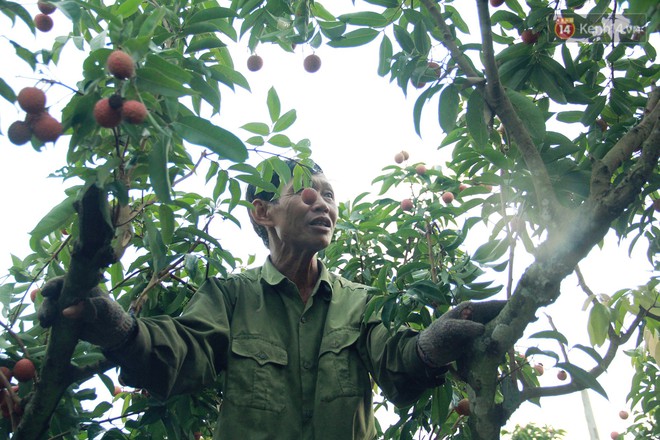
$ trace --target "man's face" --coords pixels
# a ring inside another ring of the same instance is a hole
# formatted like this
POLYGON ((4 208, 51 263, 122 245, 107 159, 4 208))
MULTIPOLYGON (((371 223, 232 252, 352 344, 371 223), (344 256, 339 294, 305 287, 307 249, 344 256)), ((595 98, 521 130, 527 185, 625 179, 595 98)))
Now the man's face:
POLYGON ((291 182, 283 189, 281 197, 277 200, 270 203, 269 210, 272 224, 277 236, 275 241, 287 247, 291 247, 298 251, 308 251, 317 252, 327 247, 331 242, 338 215, 334 192, 330 183, 323 174, 312 175, 312 186, 318 193, 315 201, 310 205, 303 202, 301 195, 302 191, 294 193, 291 182))

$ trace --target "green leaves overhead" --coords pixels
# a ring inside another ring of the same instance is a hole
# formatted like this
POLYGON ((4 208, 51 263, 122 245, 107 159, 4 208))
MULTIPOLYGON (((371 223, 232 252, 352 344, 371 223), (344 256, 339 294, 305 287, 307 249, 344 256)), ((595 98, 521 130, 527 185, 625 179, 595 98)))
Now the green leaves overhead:
POLYGON ((184 139, 190 143, 207 147, 221 158, 230 160, 234 162, 241 162, 246 160, 248 156, 247 149, 241 140, 234 134, 220 127, 213 124, 207 120, 196 116, 187 116, 178 121, 173 124, 176 132, 184 139))
POLYGON ((466 119, 467 129, 477 148, 485 148, 489 137, 488 128, 485 117, 485 105, 482 94, 476 90, 473 91, 468 99, 467 104, 466 119))

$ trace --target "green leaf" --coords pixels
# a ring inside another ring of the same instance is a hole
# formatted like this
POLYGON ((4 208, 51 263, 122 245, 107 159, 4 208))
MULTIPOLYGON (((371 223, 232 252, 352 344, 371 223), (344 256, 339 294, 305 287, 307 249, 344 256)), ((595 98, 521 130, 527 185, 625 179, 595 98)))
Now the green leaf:
POLYGON ((421 130, 420 126, 421 122, 421 116, 423 107, 429 99, 441 86, 440 85, 436 85, 430 88, 429 88, 422 92, 415 102, 413 110, 413 115, 414 127, 417 134, 421 137, 421 130))
POLYGON ((169 97, 179 97, 191 94, 192 90, 183 86, 181 83, 176 80, 171 78, 158 69, 150 68, 142 68, 137 70, 137 75, 136 86, 143 92, 150 92, 154 94, 158 94, 169 97))
POLYGON ((591 344, 594 346, 601 346, 605 341, 607 339, 608 331, 611 319, 609 308, 600 302, 596 302, 593 306, 590 311, 588 322, 588 332, 591 344))
POLYGON ((156 195, 160 200, 166 203, 171 202, 171 184, 168 171, 168 163, 170 144, 169 138, 164 136, 160 136, 154 145, 149 155, 149 161, 148 165, 150 181, 156 195))
POLYGON ((573 364, 562 362, 556 364, 554 367, 564 369, 569 373, 572 380, 574 382, 592 389, 607 399, 608 399, 607 393, 599 383, 596 378, 583 369, 573 364))
POLYGON ((581 121, 583 125, 588 126, 592 125, 595 121, 601 114, 606 104, 606 98, 603 96, 599 96, 594 98, 593 102, 587 106, 582 117, 581 121))
POLYGON ((568 345, 568 342, 565 336, 561 333, 557 331, 551 330, 545 330, 532 334, 529 338, 541 338, 554 339, 558 341, 564 345, 568 345))
POLYGON ((438 113, 440 126, 445 133, 449 133, 455 128, 458 114, 459 112, 459 96, 458 89, 453 83, 444 88, 440 96, 438 113))
POLYGON ((296 111, 292 109, 280 117, 275 123, 273 127, 273 132, 280 132, 285 130, 288 128, 296 121, 297 117, 296 111))
POLYGON ((534 141, 539 142, 545 137, 545 119, 542 111, 531 99, 524 95, 513 90, 507 90, 507 95, 518 115, 527 129, 530 135, 534 141))
POLYGON ((248 123, 242 126, 243 129, 252 133, 257 134, 262 136, 266 136, 270 134, 270 129, 268 125, 263 123, 252 122, 254 123, 248 123))
POLYGON ((356 47, 366 44, 374 40, 378 36, 379 32, 376 30, 369 28, 362 28, 344 34, 341 38, 329 41, 328 46, 337 48, 356 47))
POLYGON ((145 230, 145 238, 144 236, 145 245, 150 252, 153 266, 153 271, 156 273, 163 269, 167 265, 166 254, 167 248, 163 242, 159 231, 154 224, 150 216, 144 216, 143 219, 145 230))
POLYGON ((41 239, 50 233, 60 229, 63 226, 69 223, 75 214, 75 210, 73 204, 76 199, 76 196, 70 196, 50 210, 46 216, 42 218, 30 233, 33 239, 41 239))
POLYGON ((188 20, 188 24, 200 23, 201 22, 225 18, 234 17, 238 16, 233 9, 221 7, 210 7, 212 8, 203 9, 198 11, 194 13, 190 19, 188 20))
POLYGON ((222 158, 230 160, 234 162, 242 162, 246 160, 248 156, 247 149, 242 141, 232 133, 220 127, 213 124, 207 120, 196 116, 186 116, 173 124, 175 131, 184 139, 190 143, 206 147, 217 154, 222 158))
POLYGON ((275 123, 279 119, 280 115, 281 107, 279 98, 277 93, 274 87, 271 87, 268 92, 267 97, 267 105, 270 117, 272 122, 275 123))
POLYGON ((393 53, 393 49, 391 41, 387 36, 388 35, 383 34, 383 38, 380 45, 379 50, 379 55, 378 76, 385 76, 390 70, 390 66, 391 60, 393 53))
POLYGON ((411 54, 414 50, 414 43, 412 38, 405 28, 399 25, 394 25, 393 30, 395 39, 403 50, 411 54))
POLYGON ((482 96, 477 90, 473 91, 468 99, 466 117, 467 128, 477 147, 482 148, 486 146, 489 137, 488 130, 484 116, 484 101, 482 96))
POLYGON ((277 134, 269 138, 267 142, 275 146, 286 148, 291 147, 293 144, 289 137, 285 135, 281 134, 277 134))
POLYGON ((188 83, 192 78, 192 74, 178 65, 163 57, 155 54, 148 55, 145 63, 145 67, 160 72, 168 78, 178 83, 188 83))
POLYGON ((127 0, 120 3, 114 11, 114 13, 125 18, 137 12, 142 1, 143 0, 127 0))
POLYGON ((158 208, 159 216, 159 226, 161 233, 162 239, 165 244, 170 244, 172 240, 175 224, 174 218, 174 214, 172 210, 168 205, 164 204, 160 204, 158 208))
POLYGON ((383 27, 387 25, 389 21, 381 14, 375 12, 365 11, 364 12, 350 13, 341 15, 337 17, 337 19, 348 24, 357 26, 378 27, 383 27))
POLYGON ((213 35, 209 36, 194 36, 190 43, 186 49, 185 53, 192 53, 204 50, 213 49, 226 46, 226 44, 220 40, 220 39, 213 35))
POLYGON ((1 96, 11 103, 17 102, 16 101, 17 97, 15 93, 11 87, 1 78, 0 79, 0 96, 1 96))

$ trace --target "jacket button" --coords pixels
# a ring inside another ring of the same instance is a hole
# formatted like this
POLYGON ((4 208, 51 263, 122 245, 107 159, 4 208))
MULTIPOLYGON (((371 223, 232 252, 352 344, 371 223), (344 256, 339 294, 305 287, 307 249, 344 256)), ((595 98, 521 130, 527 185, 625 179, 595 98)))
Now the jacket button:
POLYGON ((268 356, 263 352, 261 352, 257 354, 257 357, 262 360, 264 360, 268 358, 268 356))

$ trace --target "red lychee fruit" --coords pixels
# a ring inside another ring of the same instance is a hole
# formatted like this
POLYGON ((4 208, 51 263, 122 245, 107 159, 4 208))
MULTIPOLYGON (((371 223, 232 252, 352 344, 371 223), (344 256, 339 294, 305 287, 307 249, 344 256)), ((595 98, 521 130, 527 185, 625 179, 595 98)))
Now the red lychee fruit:
POLYGON ((504 4, 505 0, 490 0, 490 3, 492 7, 498 7, 504 4))
POLYGON ((462 416, 469 416, 470 414, 470 406, 469 401, 467 398, 463 398, 456 404, 455 409, 456 413, 462 416))
POLYGON ((619 433, 616 431, 612 431, 610 435, 611 439, 614 440, 618 439, 619 437, 619 433))
POLYGON ((529 45, 533 44, 537 42, 539 38, 539 33, 537 33, 530 29, 525 29, 521 34, 521 38, 524 43, 529 45))
POLYGON ((53 117, 47 113, 43 113, 32 122, 32 131, 36 138, 43 142, 55 142, 63 132, 63 127, 61 123, 53 117))
POLYGON ((106 64, 109 72, 118 79, 127 79, 132 77, 135 72, 135 66, 133 60, 130 55, 123 51, 119 50, 114 50, 108 57, 106 64))
POLYGON ((35 302, 38 294, 40 290, 38 289, 33 289, 30 293, 30 298, 33 303, 35 302))
POLYGON ((460 184, 459 185, 459 191, 463 191, 468 188, 468 185, 462 183, 460 184))
POLYGON ((603 132, 607 131, 608 127, 608 123, 603 119, 602 118, 598 118, 595 122, 596 124, 601 130, 603 132))
POLYGON ((143 123, 146 118, 148 113, 146 107, 142 102, 134 100, 129 100, 124 102, 121 110, 121 115, 123 119, 127 122, 131 124, 139 124, 143 123))
POLYGON ((407 151, 403 150, 401 152, 402 156, 403 154, 404 160, 408 160, 409 158, 409 153, 407 151))
POLYGON ((428 62, 427 68, 431 70, 436 77, 440 77, 441 71, 441 67, 438 63, 434 62, 428 62))
POLYGON ((113 392, 113 396, 116 396, 122 393, 123 391, 121 386, 117 385, 115 385, 113 392))
POLYGON ((110 105, 110 100, 107 98, 103 98, 96 103, 94 107, 93 113, 94 117, 97 122, 101 127, 110 128, 116 127, 121 121, 121 111, 118 109, 113 109, 110 105))
POLYGON ((39 31, 44 32, 49 32, 53 27, 54 23, 52 18, 48 15, 40 13, 34 16, 34 22, 35 26, 39 31))
POLYGON ((412 200, 408 198, 404 199, 400 202, 400 208, 404 211, 412 211, 414 206, 412 200))
POLYGON ((56 10, 56 6, 50 3, 41 1, 37 1, 37 5, 40 12, 46 15, 50 15, 51 14, 56 10))
POLYGON ((563 381, 567 379, 567 372, 564 370, 560 370, 557 374, 557 378, 561 381, 563 381))
POLYGON ((625 410, 621 410, 619 413, 619 417, 624 420, 625 420, 629 417, 629 413, 625 410))
POLYGON ((301 194, 302 200, 306 205, 310 205, 310 206, 315 203, 317 199, 318 193, 315 189, 311 188, 306 188, 302 190, 301 194))
POLYGON ((405 159, 404 155, 400 152, 401 153, 397 153, 394 157, 394 161, 398 164, 401 164, 405 159))
POLYGON ((454 194, 451 192, 444 192, 441 197, 444 203, 449 204, 453 202, 454 198, 454 194))
POLYGON ((32 132, 30 128, 29 124, 23 121, 15 121, 8 127, 7 135, 10 141, 14 144, 19 146, 25 144, 30 140, 32 136, 32 132))
POLYGON ((314 73, 316 72, 320 69, 321 65, 321 60, 319 56, 315 54, 311 54, 305 58, 303 63, 304 67, 305 70, 310 73, 314 73))
POLYGON ((253 54, 247 60, 247 69, 253 72, 259 71, 263 66, 263 60, 259 55, 253 54))
POLYGON ((16 362, 13 369, 13 374, 16 379, 20 382, 25 382, 31 380, 35 377, 36 369, 34 363, 30 359, 24 358, 16 362))
POLYGON ((46 95, 41 89, 34 87, 25 87, 18 93, 17 100, 19 105, 26 113, 33 114, 39 114, 45 110, 46 99, 46 95))
POLYGON ((537 376, 542 376, 544 373, 544 367, 542 363, 539 363, 533 366, 537 376))
POLYGON ((427 168, 422 164, 420 164, 416 166, 415 170, 418 175, 423 175, 427 172, 427 168))

